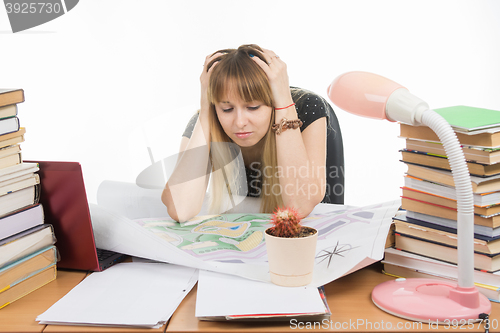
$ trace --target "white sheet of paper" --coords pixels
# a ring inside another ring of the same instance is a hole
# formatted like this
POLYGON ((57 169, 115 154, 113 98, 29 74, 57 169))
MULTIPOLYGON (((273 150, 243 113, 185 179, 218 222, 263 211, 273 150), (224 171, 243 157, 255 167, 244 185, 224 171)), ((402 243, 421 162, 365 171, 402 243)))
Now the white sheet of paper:
MULTIPOLYGON (((324 285, 342 276, 382 259, 386 240, 393 217, 401 205, 400 199, 392 201, 364 207, 354 207, 339 205, 319 204, 303 224, 315 228, 319 231, 313 280, 310 285, 316 287, 324 285)), ((253 257, 253 252, 237 251, 235 258, 230 256, 231 252, 223 253, 224 260, 213 260, 195 255, 187 249, 178 248, 170 238, 161 237, 142 226, 140 220, 131 220, 125 208, 121 211, 122 204, 108 206, 105 200, 100 202, 98 193, 99 205, 90 205, 96 245, 100 248, 143 258, 238 276, 248 279, 271 283, 266 256, 253 257)), ((123 184, 119 184, 115 191, 113 202, 124 203, 127 199, 121 200, 119 194, 123 184)), ((99 189, 103 192, 108 187, 113 188, 113 182, 99 189)), ((134 186, 124 186, 134 193, 134 186)), ((137 212, 133 212, 132 216, 138 216, 137 212)), ((266 244, 260 243, 261 248, 266 244)))
MULTIPOLYGON (((152 189, 142 188, 134 183, 121 182, 106 180, 101 183, 98 189, 97 196, 97 203, 101 206, 118 213, 127 218, 132 219, 154 217, 169 217, 168 212, 165 205, 161 201, 161 194, 164 188, 152 189)), ((241 197, 235 200, 238 204, 224 213, 260 212, 261 198, 246 197, 241 197)), ((205 215, 209 214, 209 195, 208 192, 198 215, 205 215)))
POLYGON ((167 321, 185 296, 192 288, 197 280, 197 269, 186 267, 160 263, 120 263, 102 272, 93 273, 85 279, 44 313, 38 316, 36 320, 43 324, 57 324, 76 325, 80 324, 154 327, 167 321))
POLYGON ((234 315, 257 314, 275 314, 298 313, 320 313, 324 311, 324 305, 320 295, 318 289, 310 286, 306 287, 283 287, 263 282, 250 280, 235 276, 207 271, 200 271, 198 284, 195 317, 206 317, 234 315))

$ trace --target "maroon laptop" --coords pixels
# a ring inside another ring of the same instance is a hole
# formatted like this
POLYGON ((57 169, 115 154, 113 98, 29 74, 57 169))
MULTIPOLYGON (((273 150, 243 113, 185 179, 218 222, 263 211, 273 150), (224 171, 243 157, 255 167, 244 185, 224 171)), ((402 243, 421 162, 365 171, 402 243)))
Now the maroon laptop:
POLYGON ((55 234, 57 240, 56 245, 60 254, 60 260, 57 264, 58 268, 97 271, 101 271, 114 264, 123 260, 126 256, 115 252, 96 249, 87 197, 85 189, 81 165, 77 162, 26 161, 39 164, 39 171, 41 188, 40 201, 43 207, 46 223, 53 225, 55 234))

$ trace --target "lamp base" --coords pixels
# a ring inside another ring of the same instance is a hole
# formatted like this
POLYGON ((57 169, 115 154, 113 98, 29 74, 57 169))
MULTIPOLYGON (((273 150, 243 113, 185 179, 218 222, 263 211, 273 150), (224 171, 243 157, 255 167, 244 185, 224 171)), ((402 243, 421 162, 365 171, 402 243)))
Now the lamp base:
POLYGON ((491 310, 491 303, 485 296, 479 293, 475 287, 471 288, 459 288, 456 284, 432 279, 406 279, 402 278, 382 283, 376 286, 372 292, 372 300, 376 306, 384 311, 396 316, 413 321, 449 324, 454 320, 460 322, 470 322, 479 320, 479 315, 483 313, 489 314, 491 310))

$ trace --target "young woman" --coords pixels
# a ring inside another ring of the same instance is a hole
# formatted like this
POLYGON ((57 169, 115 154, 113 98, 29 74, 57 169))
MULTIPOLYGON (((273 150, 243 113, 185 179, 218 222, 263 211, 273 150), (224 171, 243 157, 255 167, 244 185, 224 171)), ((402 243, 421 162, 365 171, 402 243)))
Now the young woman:
POLYGON ((261 212, 270 213, 278 207, 293 206, 303 216, 307 216, 318 203, 329 201, 326 191, 326 154, 327 118, 330 107, 325 100, 307 91, 290 87, 286 65, 273 51, 262 49, 255 45, 244 45, 236 49, 222 50, 206 57, 203 71, 201 75, 201 106, 199 111, 191 120, 182 138, 178 162, 163 191, 162 199, 171 217, 178 221, 186 221, 200 212, 211 174, 210 207, 216 213, 223 213, 238 194, 261 197, 261 212))

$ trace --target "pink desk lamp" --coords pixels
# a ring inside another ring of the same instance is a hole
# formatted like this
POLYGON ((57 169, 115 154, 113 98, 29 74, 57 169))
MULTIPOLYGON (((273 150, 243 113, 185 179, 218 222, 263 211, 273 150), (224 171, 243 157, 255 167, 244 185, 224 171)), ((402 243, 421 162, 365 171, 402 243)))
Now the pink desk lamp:
POLYGON ((364 72, 348 72, 337 77, 328 88, 328 95, 332 102, 342 109, 351 113, 367 117, 401 122, 416 126, 421 125, 428 126, 436 133, 443 145, 448 157, 454 179, 457 196, 458 284, 429 279, 399 279, 385 282, 375 287, 372 292, 372 299, 376 306, 393 315, 415 321, 449 323, 454 320, 467 322, 479 320, 481 315, 489 314, 491 310, 491 303, 484 295, 480 294, 474 285, 473 208, 473 198, 470 177, 462 149, 454 132, 446 120, 429 108, 428 104, 412 94, 405 88, 395 82, 375 74, 364 72))

